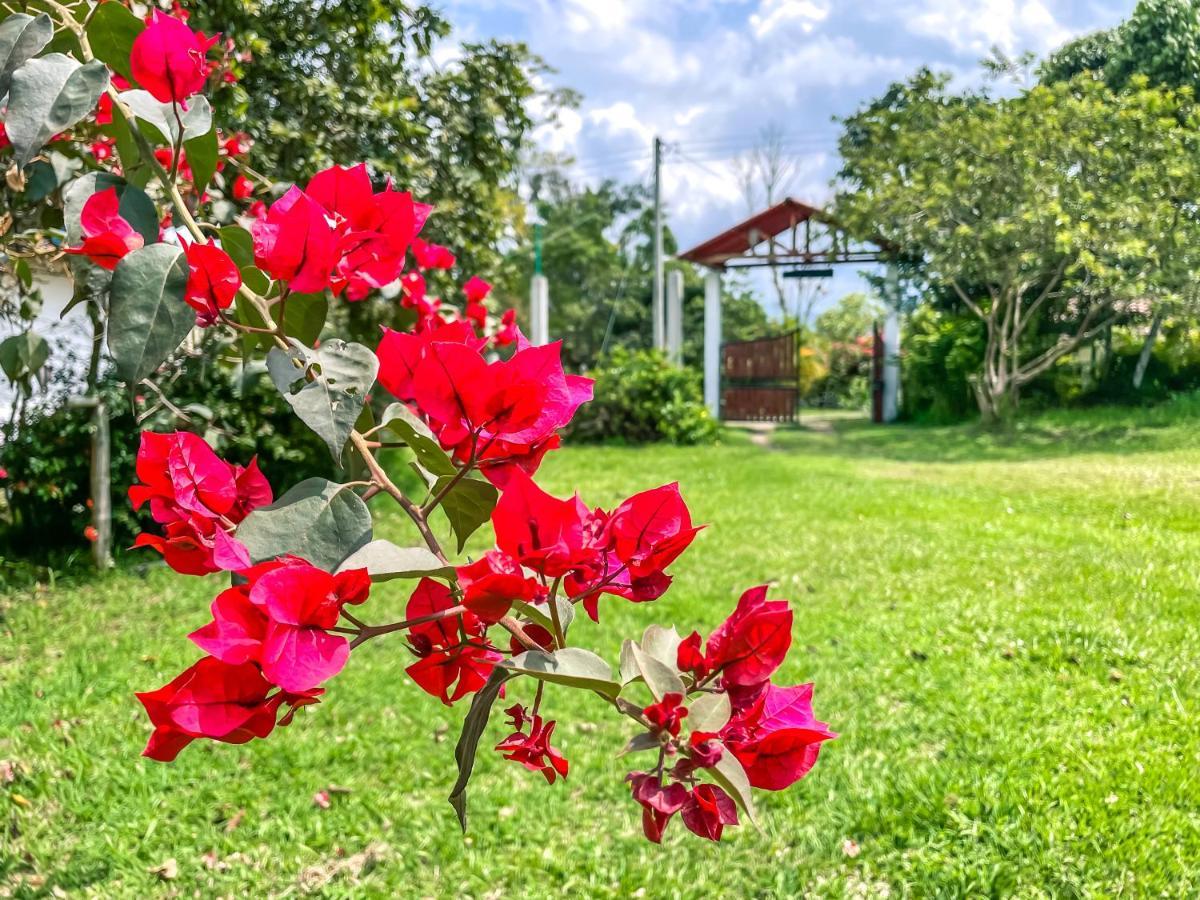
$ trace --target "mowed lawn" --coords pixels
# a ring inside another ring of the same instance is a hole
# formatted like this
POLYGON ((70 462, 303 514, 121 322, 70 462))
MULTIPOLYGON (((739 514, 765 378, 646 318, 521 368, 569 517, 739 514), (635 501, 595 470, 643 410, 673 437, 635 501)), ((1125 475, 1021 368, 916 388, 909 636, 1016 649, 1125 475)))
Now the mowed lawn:
MULTIPOLYGON (((973 429, 872 428, 854 423, 777 434, 766 448, 735 432, 715 449, 567 449, 547 459, 544 482, 559 493, 580 486, 588 504, 608 506, 637 490, 678 478, 697 519, 712 523, 676 567, 673 590, 654 605, 605 600, 600 627, 577 622, 571 637, 615 662, 620 641, 656 621, 705 632, 727 616, 742 588, 768 581, 795 606, 794 649, 780 677, 784 683, 816 682, 816 712, 839 732, 810 776, 785 794, 759 794, 763 832, 738 827, 715 847, 673 825, 662 848, 645 843, 623 778, 632 763, 614 756, 630 732, 596 700, 551 687, 545 699, 572 767, 569 781, 552 786, 485 749, 471 791, 472 832, 464 841, 446 798, 454 777, 453 746, 465 705, 450 710, 420 692, 402 673, 408 659, 400 640, 379 639, 358 650, 323 702, 265 741, 241 747, 196 743, 172 766, 139 758, 148 729, 131 691, 160 686, 198 655, 184 636, 203 622, 220 580, 177 577, 159 567, 7 598, 0 607, 0 753, 14 780, 0 779, 0 896, 62 891, 100 897, 285 895, 438 897, 1195 896, 1200 892, 1200 436, 1196 418, 1170 426, 1168 415, 1099 414, 1036 419, 1015 435, 997 439, 973 429), (329 809, 312 798, 330 789, 329 809)), ((380 623, 400 616, 406 586, 382 584, 362 614, 380 623)), ((390 518, 377 531, 398 541, 411 538, 390 518)), ((495 719, 483 743, 494 744, 506 731, 495 719)))

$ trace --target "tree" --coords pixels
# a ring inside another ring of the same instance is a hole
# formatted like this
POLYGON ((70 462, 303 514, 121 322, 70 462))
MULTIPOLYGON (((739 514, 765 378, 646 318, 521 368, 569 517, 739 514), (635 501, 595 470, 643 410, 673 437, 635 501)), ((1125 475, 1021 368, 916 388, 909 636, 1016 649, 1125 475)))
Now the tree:
POLYGON ((1038 86, 1011 98, 993 99, 982 93, 948 95, 944 80, 924 71, 850 119, 841 146, 845 166, 836 206, 838 218, 861 236, 875 234, 923 260, 926 278, 951 290, 959 302, 986 325, 987 341, 983 366, 973 386, 984 418, 1002 416, 1018 405, 1021 388, 1049 369, 1056 361, 1125 316, 1133 299, 1181 289, 1189 282, 1200 235, 1192 199, 1200 193, 1197 117, 1191 92, 1148 87, 1143 77, 1118 94, 1087 74, 1053 86, 1038 86))
MULTIPOLYGON (((534 78, 547 70, 522 43, 491 41, 465 43, 453 61, 435 66, 431 53, 437 43, 451 38, 451 23, 434 7, 406 0, 205 0, 191 4, 193 25, 230 38, 246 58, 233 67, 241 80, 218 93, 219 124, 229 132, 242 131, 256 140, 251 150, 252 166, 282 181, 302 181, 339 159, 365 160, 379 181, 389 176, 419 193, 439 210, 429 229, 434 238, 455 247, 464 271, 489 272, 499 259, 498 244, 510 220, 517 164, 532 122, 529 103, 536 93, 534 78)), ((567 94, 547 91, 544 98, 551 113, 567 94)))
MULTIPOLYGON (((797 174, 798 162, 785 149, 783 131, 772 123, 762 130, 756 145, 733 160, 733 168, 744 198, 748 217, 774 205, 785 198, 797 174)), ((770 271, 782 319, 789 315, 786 287, 778 267, 771 266, 770 271)))

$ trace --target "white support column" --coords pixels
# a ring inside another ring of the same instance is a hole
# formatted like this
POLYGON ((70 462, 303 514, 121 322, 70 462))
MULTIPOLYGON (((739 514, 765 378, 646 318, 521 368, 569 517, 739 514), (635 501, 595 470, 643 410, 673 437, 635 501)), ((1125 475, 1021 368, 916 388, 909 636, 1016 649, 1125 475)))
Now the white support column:
POLYGON ((893 306, 888 312, 883 331, 884 355, 883 382, 883 422, 890 423, 897 419, 899 412, 900 361, 900 314, 893 306))
POLYGON ((549 343, 549 290, 547 278, 541 274, 534 274, 531 281, 529 341, 536 346, 541 346, 549 343))
POLYGON ((720 417, 720 375, 722 332, 721 311, 721 299, 722 277, 720 270, 712 269, 706 273, 705 282, 704 327, 704 394, 706 406, 715 419, 720 417))
POLYGON ((667 356, 674 365, 682 365, 683 357, 683 311, 684 277, 682 271, 674 270, 669 273, 666 286, 667 302, 666 310, 667 314, 666 326, 667 356))

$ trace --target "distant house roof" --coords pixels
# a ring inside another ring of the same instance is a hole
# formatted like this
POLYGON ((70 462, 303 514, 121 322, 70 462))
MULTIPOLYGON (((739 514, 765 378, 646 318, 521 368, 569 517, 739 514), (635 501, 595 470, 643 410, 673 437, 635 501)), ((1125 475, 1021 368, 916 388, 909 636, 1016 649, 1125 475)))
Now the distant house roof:
POLYGON ((712 268, 725 268, 729 263, 749 265, 782 264, 801 264, 819 262, 873 262, 879 258, 876 250, 852 249, 846 236, 842 233, 820 249, 813 248, 811 239, 813 222, 824 227, 829 232, 842 232, 837 222, 824 210, 791 198, 785 199, 677 256, 681 259, 712 268), (787 244, 774 247, 774 239, 791 232, 787 244), (773 245, 765 255, 753 251, 766 241, 773 245), (799 233, 801 224, 804 228, 803 241, 799 233))

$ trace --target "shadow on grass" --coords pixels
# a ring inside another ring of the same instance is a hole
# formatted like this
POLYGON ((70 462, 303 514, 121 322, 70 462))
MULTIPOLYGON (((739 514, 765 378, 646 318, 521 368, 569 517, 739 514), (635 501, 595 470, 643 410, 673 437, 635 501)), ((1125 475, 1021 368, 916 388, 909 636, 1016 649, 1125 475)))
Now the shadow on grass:
POLYGON ((878 427, 862 416, 808 414, 797 426, 780 426, 767 434, 753 435, 745 429, 732 428, 731 440, 757 443, 777 451, 800 454, 876 457, 902 462, 947 463, 1038 460, 1097 453, 1127 454, 1200 448, 1200 395, 1181 395, 1156 407, 1106 407, 1049 411, 1023 416, 1003 427, 987 428, 977 422, 950 426, 929 426, 904 423, 878 427))

